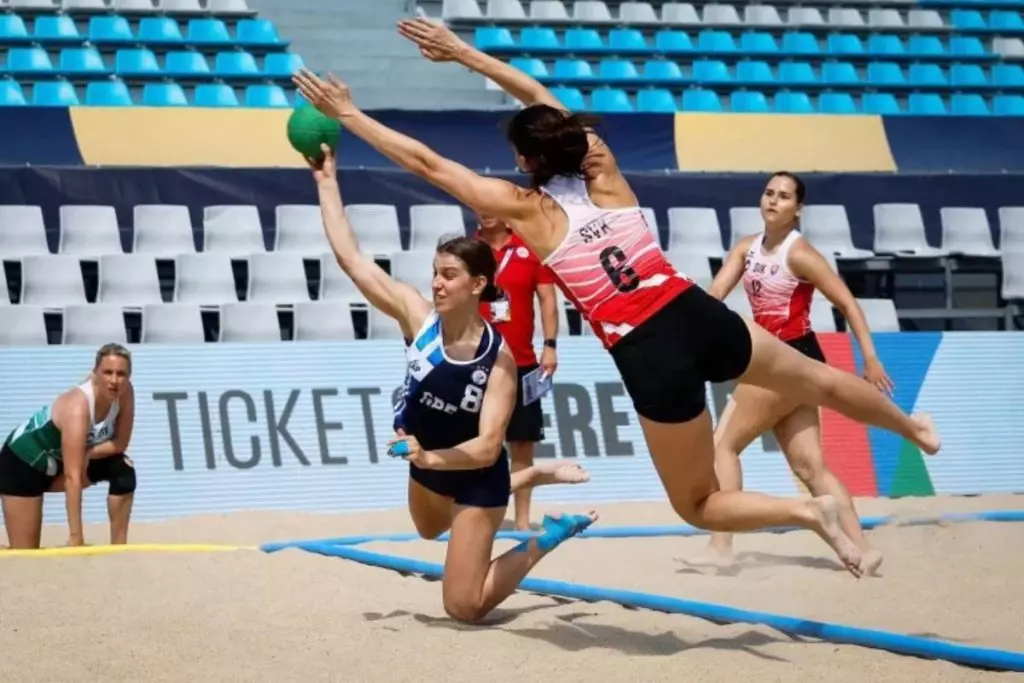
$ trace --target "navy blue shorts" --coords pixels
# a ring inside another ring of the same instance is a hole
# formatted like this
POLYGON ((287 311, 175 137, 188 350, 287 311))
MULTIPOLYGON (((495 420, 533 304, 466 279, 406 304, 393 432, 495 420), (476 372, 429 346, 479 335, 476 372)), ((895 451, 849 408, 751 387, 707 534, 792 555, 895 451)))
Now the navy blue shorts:
POLYGON ((453 499, 456 504, 469 507, 490 508, 507 507, 511 490, 510 471, 507 453, 503 447, 501 454, 495 463, 488 467, 474 470, 448 470, 444 471, 421 469, 410 463, 409 472, 411 478, 419 484, 436 494, 453 499))

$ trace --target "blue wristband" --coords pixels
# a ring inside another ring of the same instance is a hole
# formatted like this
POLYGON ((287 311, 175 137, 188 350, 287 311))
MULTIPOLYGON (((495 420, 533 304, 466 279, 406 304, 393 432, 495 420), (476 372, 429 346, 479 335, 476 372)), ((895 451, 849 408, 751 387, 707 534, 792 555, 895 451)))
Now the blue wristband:
POLYGON ((388 450, 389 455, 393 457, 401 457, 409 455, 409 447, 407 442, 403 441, 399 441, 391 445, 388 450))

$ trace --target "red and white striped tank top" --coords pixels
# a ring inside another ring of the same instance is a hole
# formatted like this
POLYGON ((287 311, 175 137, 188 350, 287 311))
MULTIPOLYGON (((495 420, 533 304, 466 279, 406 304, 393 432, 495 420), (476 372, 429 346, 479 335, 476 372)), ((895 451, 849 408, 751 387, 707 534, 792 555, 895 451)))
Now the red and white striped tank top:
POLYGON ((751 243, 746 256, 743 277, 743 286, 750 303, 755 322, 784 342, 802 337, 811 332, 810 317, 810 308, 814 287, 811 283, 794 276, 788 265, 788 255, 791 248, 802 236, 794 229, 771 253, 766 253, 763 248, 764 233, 756 237, 751 243))
POLYGON ((602 209, 590 200, 585 180, 558 176, 541 189, 559 204, 568 217, 569 227, 565 240, 543 261, 556 276, 559 287, 591 326, 606 348, 610 348, 694 283, 677 272, 667 260, 639 207, 624 209, 602 209))

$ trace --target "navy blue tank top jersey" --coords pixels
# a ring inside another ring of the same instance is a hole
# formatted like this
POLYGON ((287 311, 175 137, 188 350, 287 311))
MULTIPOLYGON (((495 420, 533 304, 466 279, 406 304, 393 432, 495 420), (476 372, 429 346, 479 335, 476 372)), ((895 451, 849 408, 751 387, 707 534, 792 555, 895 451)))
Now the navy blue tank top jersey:
POLYGON ((488 379, 504 342, 499 333, 487 322, 474 359, 469 361, 458 361, 448 358, 444 351, 440 317, 432 311, 407 348, 407 370, 404 387, 395 406, 394 427, 416 438, 424 450, 450 448, 479 436, 479 416, 488 379))

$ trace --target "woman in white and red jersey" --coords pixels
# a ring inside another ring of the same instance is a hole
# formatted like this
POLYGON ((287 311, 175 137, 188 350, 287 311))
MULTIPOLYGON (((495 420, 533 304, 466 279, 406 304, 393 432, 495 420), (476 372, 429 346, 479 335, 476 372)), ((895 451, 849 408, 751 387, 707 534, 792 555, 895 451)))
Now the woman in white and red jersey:
MULTIPOLYGON (((765 227, 763 233, 745 237, 731 249, 708 292, 721 301, 742 281, 756 323, 802 354, 824 364, 825 357, 810 323, 811 300, 817 288, 842 312, 860 346, 865 364, 864 377, 878 389, 890 394, 893 386, 878 358, 864 313, 839 275, 834 272, 826 260, 796 229, 805 194, 805 184, 792 173, 778 172, 770 178, 761 196, 760 208, 765 227)), ((758 436, 771 428, 793 471, 814 495, 832 495, 839 504, 839 520, 845 534, 858 545, 862 556, 861 571, 871 575, 882 562, 881 553, 871 547, 862 530, 854 504, 845 487, 825 465, 820 439, 819 413, 816 406, 802 405, 781 393, 749 384, 739 384, 724 410, 715 433, 717 478, 722 491, 742 490, 742 473, 739 454, 758 436)), ((708 547, 716 564, 725 565, 731 561, 732 534, 715 532, 708 547)))
POLYGON ((893 431, 932 453, 939 449, 939 438, 928 416, 910 418, 886 397, 856 377, 807 358, 751 322, 744 320, 671 267, 647 226, 637 200, 606 144, 591 129, 590 119, 569 113, 543 85, 514 67, 472 48, 442 25, 415 18, 399 22, 399 33, 417 44, 422 54, 433 61, 455 61, 485 76, 527 106, 512 117, 508 132, 518 167, 532 176, 528 189, 501 179, 484 177, 370 118, 353 103, 349 88, 332 75, 326 81, 305 70, 292 77, 304 98, 388 158, 455 197, 476 213, 495 216, 504 221, 553 272, 558 284, 593 328, 614 359, 638 415, 654 463, 673 508, 690 524, 715 531, 745 531, 778 526, 798 526, 812 530, 828 542, 851 572, 859 576, 860 552, 839 526, 837 502, 829 495, 807 500, 775 498, 752 492, 720 492, 715 474, 712 420, 706 408, 706 382, 739 381, 780 391, 803 405, 825 405, 854 419, 893 431))

